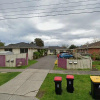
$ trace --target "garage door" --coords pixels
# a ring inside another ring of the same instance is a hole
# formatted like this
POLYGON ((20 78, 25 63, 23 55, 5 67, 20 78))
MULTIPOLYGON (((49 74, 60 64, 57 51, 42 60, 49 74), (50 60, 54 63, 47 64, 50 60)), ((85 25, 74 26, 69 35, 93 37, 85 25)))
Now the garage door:
POLYGON ((5 56, 4 55, 0 55, 0 66, 4 67, 5 65, 5 56))

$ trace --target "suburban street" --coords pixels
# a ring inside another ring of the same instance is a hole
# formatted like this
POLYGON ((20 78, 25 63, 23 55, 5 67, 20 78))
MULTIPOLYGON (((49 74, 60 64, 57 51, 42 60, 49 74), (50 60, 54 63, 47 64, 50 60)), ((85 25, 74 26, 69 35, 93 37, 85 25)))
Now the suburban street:
POLYGON ((73 70, 53 70, 54 66, 54 61, 56 60, 56 56, 54 55, 50 55, 43 57, 37 60, 38 62, 35 64, 34 64, 26 69, 0 69, 0 72, 23 72, 17 76, 13 79, 4 84, 5 85, 0 86, 0 100, 40 100, 36 98, 37 92, 38 94, 39 88, 40 88, 48 73, 52 73, 67 74, 71 74, 86 75, 90 75, 88 74, 95 75, 100 75, 100 71, 81 71, 75 70, 77 71, 73 70))

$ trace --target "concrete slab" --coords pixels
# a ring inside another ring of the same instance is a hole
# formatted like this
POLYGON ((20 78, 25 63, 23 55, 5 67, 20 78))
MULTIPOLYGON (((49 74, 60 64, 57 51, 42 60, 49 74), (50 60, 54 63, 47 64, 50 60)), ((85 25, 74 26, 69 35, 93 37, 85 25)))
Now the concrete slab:
POLYGON ((34 97, 30 97, 22 96, 15 95, 13 96, 8 100, 35 100, 35 98, 34 97))
POLYGON ((25 81, 26 80, 22 80, 14 79, 1 86, 0 87, 0 93, 4 93, 13 94, 19 87, 20 89, 20 87, 25 81))
POLYGON ((0 72, 22 72, 26 69, 0 69, 0 72))
POLYGON ((11 97, 11 95, 5 94, 0 94, 0 100, 9 100, 11 97))
MULTIPOLYGON (((14 91, 14 94, 19 95, 26 95, 30 93, 30 92, 34 92, 38 90, 39 90, 40 87, 43 82, 44 81, 31 81, 27 80, 15 93, 14 91)), ((32 96, 34 95, 29 95, 32 96)))
POLYGON ((24 72, 15 77, 15 79, 20 80, 26 80, 34 73, 30 72, 24 72))
POLYGON ((38 71, 40 69, 27 69, 23 72, 32 72, 33 73, 38 71))
POLYGON ((40 69, 36 71, 39 73, 39 72, 42 73, 48 73, 49 71, 50 70, 40 69))
POLYGON ((40 100, 35 97, 31 96, 32 97, 26 96, 22 96, 16 95, 4 94, 0 94, 0 100, 40 100))
POLYGON ((26 96, 30 96, 28 97, 33 96, 35 97, 36 96, 38 92, 31 92, 25 95, 26 96))
POLYGON ((43 81, 47 75, 49 73, 35 73, 27 80, 36 81, 43 81))

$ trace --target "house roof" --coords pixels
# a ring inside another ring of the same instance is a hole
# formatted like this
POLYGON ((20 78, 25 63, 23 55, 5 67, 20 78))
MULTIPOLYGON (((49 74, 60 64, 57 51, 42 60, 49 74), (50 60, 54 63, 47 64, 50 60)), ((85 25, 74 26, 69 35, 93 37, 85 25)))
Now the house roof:
POLYGON ((21 43, 12 44, 8 44, 10 45, 0 47, 0 48, 4 49, 9 48, 32 48, 43 49, 47 49, 44 47, 39 47, 34 44, 24 43, 26 42, 19 42, 21 43))
POLYGON ((67 49, 65 47, 53 46, 49 46, 48 49, 67 49))
POLYGON ((100 48, 100 41, 97 42, 85 45, 80 46, 78 49, 82 49, 91 48, 100 48))

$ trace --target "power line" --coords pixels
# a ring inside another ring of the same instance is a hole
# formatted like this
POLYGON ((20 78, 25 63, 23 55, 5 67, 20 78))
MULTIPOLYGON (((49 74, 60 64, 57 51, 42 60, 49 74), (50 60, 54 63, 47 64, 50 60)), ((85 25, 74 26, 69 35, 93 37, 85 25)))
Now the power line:
MULTIPOLYGON (((36 13, 32 13, 20 14, 8 15, 3 15, 6 16, 11 16, 12 17, 18 15, 22 15, 35 14, 43 14, 48 13, 61 12, 69 11, 73 11, 78 10, 76 11, 81 10, 91 10, 92 9, 92 10, 96 8, 100 8, 100 7, 92 7, 92 8, 88 8, 80 9, 68 10, 55 11, 45 12, 36 13)), ((2 16, 0 16, 0 17, 4 17, 2 16)))
POLYGON ((99 1, 97 0, 88 0, 86 1, 81 1, 75 2, 71 2, 67 3, 69 2, 65 3, 61 3, 55 4, 44 5, 32 6, 20 7, 12 8, 0 9, 3 10, 14 9, 23 8, 36 7, 42 7, 46 6, 59 5, 72 3, 78 3, 90 1, 99 1))
MULTIPOLYGON (((71 7, 75 7, 79 6, 77 7, 82 6, 87 6, 92 5, 96 5, 100 4, 100 3, 95 3, 93 4, 80 5, 77 5, 73 6, 61 7, 58 8, 56 9, 62 8, 67 8, 71 7)), ((39 10, 44 10, 51 9, 55 9, 57 8, 48 8, 46 9, 36 9, 30 10, 26 10, 14 11, 10 11, 7 13, 11 12, 15 12, 26 11, 31 11, 36 10, 34 11, 39 10)), ((6 13, 8 12, 4 12, 2 13, 6 13)), ((29 8, 28 6, 27 8, 29 8)))
POLYGON ((27 2, 39 1, 41 0, 32 0, 34 1, 30 0, 32 1, 27 1, 15 2, 5 3, 1 3, 0 5, 5 5, 8 4, 6 5, 15 4, 27 2))
MULTIPOLYGON (((19 4, 17 3, 29 2, 38 1, 42 1, 40 0, 32 0, 34 1, 30 0, 32 1, 26 1, 16 2, 12 2, 8 3, 10 2, 6 3, 1 3, 0 5, 2 5, 9 4, 7 5, 12 4, 17 4, 15 3, 19 4)), ((89 1, 98 1, 96 0, 86 0, 86 2, 89 1)), ((68 2, 71 3, 76 3, 74 2, 68 2)), ((78 1, 81 2, 83 1, 78 1)))
POLYGON ((29 18, 40 17, 49 17, 62 15, 66 15, 77 14, 78 14, 91 13, 100 12, 100 11, 92 11, 88 12, 84 12, 74 13, 60 14, 55 14, 51 15, 39 16, 35 16, 25 17, 21 17, 9 18, 0 19, 0 20, 13 19, 25 18, 29 18))

